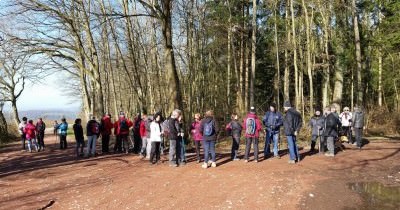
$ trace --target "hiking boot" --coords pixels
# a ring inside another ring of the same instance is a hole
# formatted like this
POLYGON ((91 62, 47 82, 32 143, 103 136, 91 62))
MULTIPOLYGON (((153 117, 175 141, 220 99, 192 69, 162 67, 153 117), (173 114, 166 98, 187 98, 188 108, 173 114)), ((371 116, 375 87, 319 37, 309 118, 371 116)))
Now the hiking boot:
POLYGON ((325 153, 325 156, 329 157, 333 157, 336 156, 332 153, 325 153))
POLYGON ((197 160, 197 163, 200 163, 201 161, 202 160, 197 160))
POLYGON ((248 162, 247 158, 246 160, 244 160, 245 163, 249 163, 248 162))
POLYGON ((178 167, 178 164, 174 163, 172 163, 168 166, 173 167, 178 167))
POLYGON ((207 163, 203 163, 202 166, 202 168, 207 169, 208 168, 208 164, 207 163))
POLYGON ((215 168, 217 166, 216 163, 217 162, 212 162, 211 167, 215 168))
POLYGON ((240 161, 240 158, 234 158, 233 161, 240 161))
POLYGON ((295 160, 289 160, 288 163, 291 164, 295 164, 295 160))
POLYGON ((273 157, 276 159, 280 159, 282 158, 278 155, 273 157))
POLYGON ((258 160, 253 161, 256 163, 258 163, 258 160))

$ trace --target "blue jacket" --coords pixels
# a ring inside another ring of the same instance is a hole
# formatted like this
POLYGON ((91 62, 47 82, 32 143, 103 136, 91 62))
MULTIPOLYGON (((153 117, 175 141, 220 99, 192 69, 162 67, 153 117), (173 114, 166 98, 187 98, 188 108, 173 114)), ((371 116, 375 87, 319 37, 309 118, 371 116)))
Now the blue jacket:
POLYGON ((68 125, 66 122, 65 122, 58 124, 56 127, 57 131, 58 129, 60 130, 59 134, 62 135, 67 135, 68 125))
POLYGON ((283 118, 281 113, 279 112, 274 112, 268 111, 263 118, 263 123, 266 128, 266 130, 270 133, 274 134, 279 133, 280 129, 280 128, 283 124, 283 118))

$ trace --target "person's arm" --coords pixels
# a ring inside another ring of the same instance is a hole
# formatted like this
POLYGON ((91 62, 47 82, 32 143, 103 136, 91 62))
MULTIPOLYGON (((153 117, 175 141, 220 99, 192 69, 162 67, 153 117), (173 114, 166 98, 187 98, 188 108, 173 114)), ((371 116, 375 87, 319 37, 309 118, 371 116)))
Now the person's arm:
POLYGON ((281 127, 283 124, 283 117, 281 113, 279 112, 277 112, 278 119, 277 119, 275 127, 276 126, 277 127, 281 127))

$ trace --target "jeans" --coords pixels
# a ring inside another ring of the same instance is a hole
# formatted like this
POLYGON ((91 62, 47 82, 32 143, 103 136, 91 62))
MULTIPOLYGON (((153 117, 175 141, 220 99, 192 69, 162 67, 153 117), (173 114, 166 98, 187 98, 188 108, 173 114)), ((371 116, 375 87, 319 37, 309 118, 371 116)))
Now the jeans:
POLYGON ((273 134, 275 133, 268 132, 266 136, 264 151, 264 156, 266 157, 271 153, 270 148, 271 142, 272 144, 271 140, 273 140, 273 152, 275 157, 278 156, 278 152, 279 137, 279 133, 273 134))
POLYGON ((148 140, 147 137, 142 137, 142 145, 141 152, 140 152, 142 156, 146 156, 146 151, 148 142, 146 141, 148 140))
POLYGON ((38 151, 38 146, 36 141, 37 140, 33 138, 31 139, 27 139, 29 153, 30 152, 32 151, 32 143, 35 147, 36 151, 38 151))
POLYGON ((61 134, 60 134, 59 138, 60 136, 60 149, 67 149, 67 144, 66 137, 68 136, 61 134))
POLYGON ((96 149, 96 144, 97 136, 95 135, 91 135, 93 136, 88 136, 87 148, 87 152, 86 155, 89 155, 89 153, 92 153, 90 154, 95 155, 96 149))
POLYGON ((169 160, 170 164, 176 164, 176 166, 179 162, 180 156, 180 146, 181 142, 176 140, 170 140, 169 153, 169 160), (174 158, 175 155, 175 160, 174 158))
POLYGON ((151 142, 151 150, 150 159, 150 163, 154 163, 159 161, 160 159, 160 146, 161 142, 151 142), (154 160, 155 157, 155 162, 154 160))
POLYGON ((199 161, 201 161, 200 152, 201 145, 201 141, 195 141, 197 140, 194 141, 196 153, 197 159, 199 161))
POLYGON ((109 147, 110 135, 102 135, 102 152, 104 153, 108 153, 109 151, 109 147))
POLYGON ((259 145, 259 141, 258 137, 249 137, 245 139, 247 140, 246 141, 245 158, 243 159, 248 160, 249 158, 249 154, 251 149, 251 145, 253 142, 254 146, 254 159, 258 161, 258 155, 259 145))
POLYGON ((238 153, 240 142, 240 137, 238 136, 232 136, 232 140, 233 140, 232 144, 231 153, 231 157, 232 161, 233 159, 237 159, 238 157, 238 153))
POLYGON ((180 152, 181 156, 180 154, 181 157, 180 162, 186 162, 186 147, 184 138, 181 138, 181 154, 180 152))
POLYGON ((204 141, 203 146, 204 144, 204 162, 207 163, 208 163, 209 159, 209 153, 211 153, 211 160, 212 162, 216 162, 215 142, 216 143, 217 142, 213 141, 204 141))
POLYGON ((83 154, 84 145, 85 143, 83 139, 81 140, 77 140, 76 143, 76 150, 75 148, 76 155, 78 158, 79 154, 82 154, 83 154), (80 149, 80 153, 79 153, 79 149, 80 149))
POLYGON ((327 139, 327 144, 328 152, 331 154, 335 154, 335 141, 336 137, 334 137, 328 136, 327 139))
POLYGON ((362 147, 362 142, 363 128, 354 128, 355 138, 357 145, 357 147, 362 147))
POLYGON ((123 150, 127 155, 129 152, 129 143, 128 134, 123 134, 119 136, 119 140, 121 145, 122 148, 123 146, 123 150))
POLYGON ((287 140, 290 157, 290 160, 293 160, 300 159, 298 152, 298 148, 296 144, 296 136, 292 135, 293 136, 287 136, 287 140))

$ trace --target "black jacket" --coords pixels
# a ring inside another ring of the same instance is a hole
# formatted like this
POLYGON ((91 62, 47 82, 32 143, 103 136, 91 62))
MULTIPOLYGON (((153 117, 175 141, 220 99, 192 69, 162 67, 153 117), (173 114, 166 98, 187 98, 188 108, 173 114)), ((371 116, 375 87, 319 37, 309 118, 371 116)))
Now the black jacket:
POLYGON ((178 120, 174 118, 170 118, 169 120, 168 118, 168 126, 169 132, 168 136, 169 140, 178 140, 178 134, 181 130, 181 128, 180 128, 178 120))
POLYGON ((74 124, 73 127, 75 138, 76 141, 80 141, 84 140, 84 135, 82 126, 79 124, 74 124))
POLYGON ((286 113, 286 114, 283 121, 284 131, 284 132, 286 136, 290 136, 294 135, 295 131, 299 132, 302 126, 302 118, 299 112, 297 112, 294 108, 290 108, 286 113))
POLYGON ((203 140, 206 141, 216 141, 217 139, 217 135, 219 131, 219 128, 217 123, 213 117, 205 117, 201 122, 200 127, 200 131, 203 135, 203 140), (210 136, 205 136, 203 132, 204 131, 204 127, 206 123, 211 123, 209 122, 213 121, 214 129, 214 131, 212 135, 210 136))
POLYGON ((100 124, 95 120, 90 120, 87 124, 86 131, 87 131, 86 135, 87 133, 87 136, 91 136, 96 135, 98 136, 100 132, 100 124), (92 131, 92 126, 97 126, 97 131, 95 132, 92 131))
POLYGON ((363 128, 364 126, 364 113, 361 111, 357 111, 353 113, 352 122, 352 126, 356 128, 363 128))
POLYGON ((242 130, 242 126, 237 120, 233 120, 230 122, 231 132, 232 136, 236 138, 240 138, 242 130))
POLYGON ((325 137, 337 137, 338 135, 338 129, 341 124, 339 119, 336 117, 334 113, 331 113, 327 115, 325 119, 324 134, 325 137))

